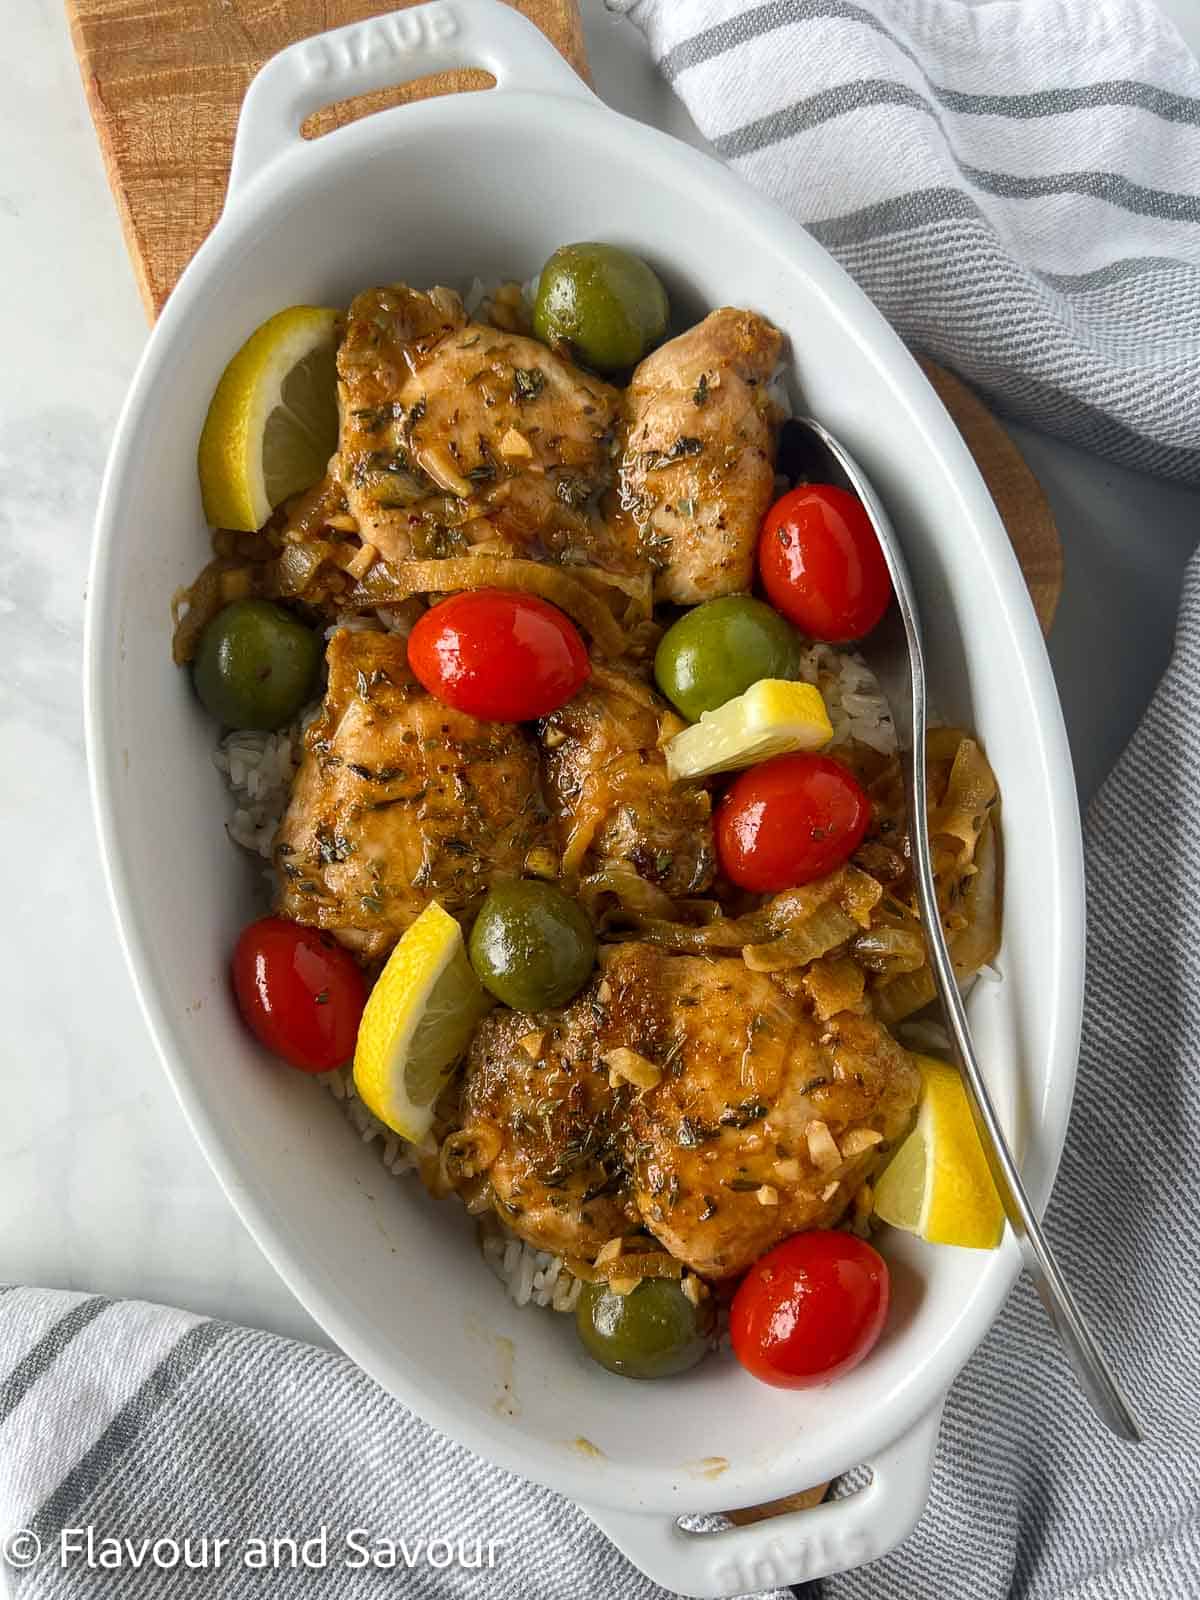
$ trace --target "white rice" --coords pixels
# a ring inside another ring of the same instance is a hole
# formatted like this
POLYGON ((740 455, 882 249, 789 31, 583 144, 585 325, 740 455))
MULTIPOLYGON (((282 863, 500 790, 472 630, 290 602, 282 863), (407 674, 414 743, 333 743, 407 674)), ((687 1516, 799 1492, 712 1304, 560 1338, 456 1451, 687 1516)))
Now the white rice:
POLYGON ((516 1306, 532 1305, 565 1313, 573 1311, 582 1290, 582 1281, 570 1272, 561 1256, 539 1249, 511 1234, 493 1214, 481 1219, 480 1240, 484 1259, 505 1287, 516 1306))
POLYGON ((270 733, 251 730, 234 731, 223 737, 214 753, 214 762, 225 778, 235 804, 226 825, 230 838, 241 847, 270 861, 274 837, 283 815, 300 758, 303 727, 315 708, 310 707, 300 721, 281 731, 270 733))
POLYGON ((834 731, 831 748, 854 738, 887 756, 896 751, 896 735, 886 700, 872 672, 860 654, 813 641, 805 650, 801 665, 801 678, 821 690, 834 731))
POLYGON ((364 1142, 368 1144, 378 1141, 380 1158, 389 1173, 398 1178, 417 1171, 417 1147, 397 1135, 372 1113, 358 1095, 353 1080, 352 1067, 346 1066, 323 1075, 320 1080, 342 1106, 345 1114, 364 1142))

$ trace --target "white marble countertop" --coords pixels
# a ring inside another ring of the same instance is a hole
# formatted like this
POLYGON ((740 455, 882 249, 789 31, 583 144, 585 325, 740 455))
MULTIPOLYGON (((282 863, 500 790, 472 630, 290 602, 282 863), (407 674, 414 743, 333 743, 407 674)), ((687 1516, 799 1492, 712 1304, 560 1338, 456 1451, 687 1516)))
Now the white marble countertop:
MULTIPOLYGON (((82 613, 92 513, 108 439, 147 331, 88 117, 60 0, 9 0, 0 88, 0 314, 7 381, 0 385, 0 620, 4 635, 4 670, 0 680, 0 828, 7 843, 8 905, 0 981, 5 1067, 0 1133, 0 1278, 154 1299, 307 1338, 322 1337, 249 1239, 194 1145, 146 1036, 119 953, 102 884, 87 799, 80 704, 82 613)), ((1086 800, 1131 732, 1169 653, 1180 573, 1200 529, 1200 494, 1154 483, 1022 430, 1013 430, 1052 499, 1066 548, 1068 583, 1051 647, 1086 800)), ((583 0, 596 86, 618 108, 693 139, 686 117, 657 78, 633 28, 605 13, 601 0, 583 0)), ((1194 47, 1200 50, 1200 11, 1193 0, 1162 0, 1194 47)))

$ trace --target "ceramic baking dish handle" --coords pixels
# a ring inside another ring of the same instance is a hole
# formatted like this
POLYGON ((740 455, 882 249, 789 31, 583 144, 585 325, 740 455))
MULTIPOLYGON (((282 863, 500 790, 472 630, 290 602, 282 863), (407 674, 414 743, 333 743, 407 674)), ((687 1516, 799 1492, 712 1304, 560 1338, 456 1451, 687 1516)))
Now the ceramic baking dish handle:
POLYGON ((941 1403, 907 1433, 869 1462, 872 1478, 868 1486, 849 1497, 715 1533, 688 1533, 671 1518, 588 1506, 582 1508, 639 1570, 669 1591, 710 1600, 788 1586, 847 1571, 879 1558, 908 1536, 926 1505, 942 1409, 941 1403))
POLYGON ((269 60, 250 84, 239 119, 229 185, 231 197, 285 152, 305 143, 300 132, 304 119, 330 104, 437 73, 460 68, 481 68, 494 75, 497 90, 522 90, 594 100, 592 93, 540 30, 517 12, 495 0, 436 0, 333 30, 292 45, 269 60))

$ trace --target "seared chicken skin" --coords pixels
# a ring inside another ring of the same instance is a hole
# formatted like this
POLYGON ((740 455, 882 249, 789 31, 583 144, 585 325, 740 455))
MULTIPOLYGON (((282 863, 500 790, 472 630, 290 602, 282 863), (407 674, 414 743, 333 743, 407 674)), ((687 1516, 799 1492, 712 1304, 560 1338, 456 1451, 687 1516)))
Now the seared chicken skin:
POLYGON ((520 727, 482 722, 434 700, 411 677, 404 640, 392 634, 341 630, 328 646, 329 682, 321 713, 306 731, 304 756, 273 849, 280 881, 279 911, 292 919, 332 930, 344 943, 369 955, 384 954, 433 897, 452 913, 473 909, 493 881, 520 876, 527 852, 545 840, 536 748, 520 727))
POLYGON ((639 1223, 624 1181, 625 1162, 618 1131, 617 1100, 596 1050, 596 1011, 586 996, 562 1013, 525 1015, 499 1008, 477 1028, 469 1053, 462 1103, 462 1126, 455 1142, 471 1176, 486 1171, 495 1211, 516 1234, 539 1248, 591 1260, 607 1240, 633 1231, 639 1223))
POLYGON ((688 605, 750 588, 758 529, 773 495, 778 409, 767 388, 780 362, 783 338, 773 324, 752 312, 724 308, 653 352, 636 369, 626 397, 626 425, 613 520, 631 522, 647 558, 656 566, 655 600, 688 605))
POLYGON ((561 1015, 496 1012, 479 1027, 469 1055, 462 1127, 472 1144, 472 1174, 486 1173, 497 1214, 521 1237, 542 1248, 590 1259, 604 1241, 645 1225, 670 1253, 705 1277, 737 1275, 784 1236, 837 1222, 885 1144, 905 1133, 918 1097, 920 1078, 911 1058, 878 1024, 847 1011, 819 1024, 805 1006, 736 958, 669 956, 648 944, 610 946, 602 955, 602 978, 561 1015))
POLYGON ((666 719, 675 720, 668 707, 641 681, 619 669, 597 667, 580 693, 542 723, 541 731, 548 793, 565 872, 594 872, 609 863, 627 863, 638 875, 674 896, 698 894, 711 884, 714 868, 710 795, 698 784, 669 781, 661 747, 666 719))
POLYGON ((579 370, 533 339, 468 320, 459 297, 444 288, 424 294, 401 285, 367 291, 353 300, 338 353, 340 437, 335 469, 363 538, 387 560, 443 556, 485 543, 491 552, 590 562, 629 575, 639 566, 633 535, 589 514, 587 502, 610 482, 620 397, 616 390, 579 370))
POLYGON ((720 1278, 740 1273, 783 1236, 837 1222, 879 1152, 879 1145, 905 1133, 919 1094, 919 1076, 910 1056, 881 1027, 865 1017, 842 1013, 823 1024, 739 959, 669 956, 649 945, 616 946, 605 963, 603 1050, 626 1045, 660 1067, 660 1082, 631 1102, 624 1134, 635 1198, 646 1226, 669 1251, 705 1277, 720 1278))

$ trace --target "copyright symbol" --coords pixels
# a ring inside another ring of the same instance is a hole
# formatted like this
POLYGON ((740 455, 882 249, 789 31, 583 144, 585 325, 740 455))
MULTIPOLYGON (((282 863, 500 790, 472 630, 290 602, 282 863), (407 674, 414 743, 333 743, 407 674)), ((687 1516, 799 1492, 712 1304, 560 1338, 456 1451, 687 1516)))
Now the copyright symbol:
POLYGON ((0 1544, 0 1555, 9 1566, 16 1569, 25 1569, 34 1565, 40 1557, 42 1549, 38 1535, 32 1529, 18 1529, 9 1534, 0 1544))

